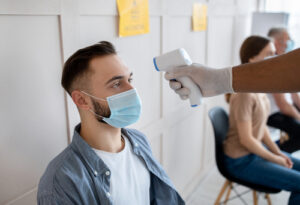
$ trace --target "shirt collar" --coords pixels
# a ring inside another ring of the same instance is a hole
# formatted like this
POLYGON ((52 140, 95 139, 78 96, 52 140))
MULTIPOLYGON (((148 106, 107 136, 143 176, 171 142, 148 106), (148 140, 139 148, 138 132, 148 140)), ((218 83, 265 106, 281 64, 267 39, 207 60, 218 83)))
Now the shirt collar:
POLYGON ((122 127, 121 131, 124 136, 128 138, 130 143, 131 143, 133 151, 135 154, 139 155, 139 148, 140 150, 138 143, 134 137, 130 137, 132 136, 128 133, 127 129, 123 128, 122 127))
MULTIPOLYGON (((81 137, 79 133, 80 133, 81 124, 79 123, 75 128, 71 145, 72 149, 83 158, 86 163, 87 166, 93 174, 93 175, 97 176, 99 174, 103 174, 110 169, 105 165, 105 164, 101 158, 96 154, 88 143, 81 137)), ((132 145, 133 151, 136 154, 140 153, 138 152, 139 148, 138 144, 135 139, 130 136, 126 129, 122 128, 121 133, 127 137, 132 145)))
POLYGON ((81 157, 82 157, 85 162, 87 166, 93 174, 93 175, 97 176, 99 174, 104 174, 108 169, 108 168, 105 164, 97 155, 87 143, 80 135, 79 133, 80 133, 81 124, 80 123, 75 127, 71 146, 72 148, 75 152, 77 154, 81 157))

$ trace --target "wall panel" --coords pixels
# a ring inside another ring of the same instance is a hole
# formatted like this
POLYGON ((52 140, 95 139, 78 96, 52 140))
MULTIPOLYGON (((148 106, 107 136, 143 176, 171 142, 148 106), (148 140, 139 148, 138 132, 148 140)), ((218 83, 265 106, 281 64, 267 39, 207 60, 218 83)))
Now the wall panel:
POLYGON ((202 159, 202 152, 201 154, 203 143, 202 145, 203 137, 203 110, 200 108, 190 113, 191 114, 182 120, 181 120, 176 124, 164 132, 163 145, 163 150, 164 156, 163 163, 166 170, 175 185, 179 190, 182 194, 184 191, 184 189, 188 188, 189 183, 195 178, 200 171, 202 166, 201 157, 202 159))
POLYGON ((11 200, 36 186, 40 177, 49 161, 67 145, 66 117, 63 90, 60 86, 61 67, 62 63, 59 34, 59 22, 57 16, 0 16, 1 33, 0 34, 0 90, 3 97, 0 103, 0 122, 1 126, 0 143, 0 165, 1 163, 0 176, 1 185, 0 192, 0 204, 11 200))
POLYGON ((226 16, 210 16, 209 20, 208 41, 208 65, 214 67, 219 67, 230 66, 232 63, 232 54, 233 34, 234 18, 230 15, 226 16))
MULTIPOLYGON (((206 56, 205 54, 206 50, 206 31, 198 32, 191 32, 191 16, 170 16, 165 18, 163 26, 164 31, 164 45, 163 52, 168 52, 178 48, 183 48, 187 51, 191 58, 195 62, 205 62, 206 56)), ((178 95, 173 92, 170 92, 169 83, 164 80, 163 83, 163 111, 164 115, 165 115, 171 112, 180 111, 179 106, 189 106, 189 100, 183 101, 181 100, 178 95)))
MULTIPOLYGON (((105 15, 109 15, 111 16, 118 15, 118 11, 116 3, 116 0, 108 0, 110 1, 104 0, 79 0, 79 9, 80 15, 100 15, 98 14, 105 15)), ((163 5, 161 1, 159 0, 153 0, 149 1, 149 11, 150 15, 161 15, 162 13, 162 9, 163 5)))
POLYGON ((134 73, 133 84, 138 90, 143 102, 143 113, 139 122, 131 126, 144 132, 147 136, 152 148, 154 156, 160 161, 182 196, 187 199, 200 181, 214 165, 214 140, 211 125, 207 116, 208 110, 215 106, 227 107, 222 96, 204 99, 202 105, 196 108, 190 108, 188 101, 182 101, 169 87, 162 74, 155 71, 152 60, 154 56, 181 47, 186 49, 194 62, 220 67, 228 66, 236 63, 238 47, 244 37, 248 35, 251 11, 255 10, 257 4, 250 0, 224 0, 196 1, 208 4, 208 31, 193 32, 191 19, 193 0, 149 0, 150 22, 150 34, 118 38, 118 17, 116 1, 100 0, 0 0, 0 23, 1 27, 0 40, 0 90, 4 97, 0 103, 0 122, 2 126, 0 137, 0 204, 21 205, 36 204, 36 194, 38 181, 50 160, 66 147, 72 136, 74 126, 80 121, 78 113, 72 99, 66 96, 60 85, 62 63, 76 50, 103 40, 111 41, 116 47, 121 58, 134 73))

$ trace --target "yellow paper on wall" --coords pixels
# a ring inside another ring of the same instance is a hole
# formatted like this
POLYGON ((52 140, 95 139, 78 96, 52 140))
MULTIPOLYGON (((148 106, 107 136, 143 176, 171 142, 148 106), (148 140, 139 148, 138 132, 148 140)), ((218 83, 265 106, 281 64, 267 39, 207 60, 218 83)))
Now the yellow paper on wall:
POLYGON ((148 33, 150 29, 149 28, 149 11, 148 0, 117 0, 117 4, 119 13, 119 36, 121 37, 135 35, 148 33))
POLYGON ((196 31, 205 31, 207 28, 207 5, 206 5, 199 3, 194 3, 193 6, 193 14, 192 18, 193 24, 193 30, 196 31))

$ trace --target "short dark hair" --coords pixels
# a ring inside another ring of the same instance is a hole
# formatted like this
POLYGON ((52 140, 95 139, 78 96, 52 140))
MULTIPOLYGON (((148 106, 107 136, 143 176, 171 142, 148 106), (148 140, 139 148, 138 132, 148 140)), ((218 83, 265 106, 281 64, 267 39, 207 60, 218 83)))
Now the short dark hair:
POLYGON ((287 30, 287 29, 283 27, 275 27, 271 28, 268 32, 268 37, 275 37, 288 31, 287 30))
POLYGON ((83 79, 92 71, 89 68, 89 64, 92 59, 103 56, 115 54, 117 53, 112 43, 106 41, 102 41, 98 43, 78 50, 71 56, 68 59, 65 63, 63 69, 61 84, 66 91, 71 95, 72 91, 76 89, 74 85, 75 81, 79 84, 83 85, 83 80, 88 81, 87 79, 83 79))
POLYGON ((258 36, 250 36, 244 41, 240 49, 240 59, 242 64, 247 63, 249 63, 249 60, 259 54, 271 41, 270 39, 264 37, 258 36))

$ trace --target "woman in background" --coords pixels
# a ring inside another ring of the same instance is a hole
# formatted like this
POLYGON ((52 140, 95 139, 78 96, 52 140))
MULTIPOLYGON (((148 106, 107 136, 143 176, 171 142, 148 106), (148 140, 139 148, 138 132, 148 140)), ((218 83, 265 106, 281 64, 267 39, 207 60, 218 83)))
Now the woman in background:
MULTIPOLYGON (((270 102, 265 94, 257 93, 239 93, 233 94, 230 98, 229 131, 226 140, 224 141, 225 161, 227 169, 231 174, 238 178, 249 182, 279 189, 283 189, 292 192, 289 201, 289 205, 300 204, 300 160, 293 158, 289 154, 281 152, 278 146, 272 141, 266 124, 270 109, 270 102)), ((241 63, 248 63, 257 62, 275 54, 275 49, 273 44, 269 39, 258 36, 251 36, 244 41, 240 50, 241 63)), ((255 83, 255 78, 252 82, 255 83)))

